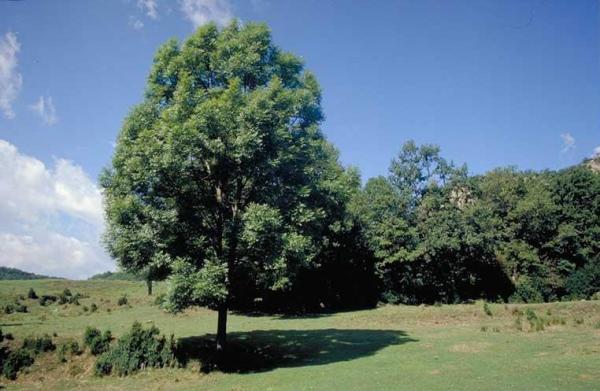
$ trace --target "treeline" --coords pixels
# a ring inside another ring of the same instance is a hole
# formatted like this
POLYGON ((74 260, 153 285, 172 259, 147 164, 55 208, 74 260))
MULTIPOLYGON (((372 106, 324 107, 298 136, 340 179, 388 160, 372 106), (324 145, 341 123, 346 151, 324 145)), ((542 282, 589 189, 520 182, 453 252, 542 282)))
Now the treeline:
MULTIPOLYGON (((260 306, 311 309, 368 305, 380 301, 392 303, 455 303, 482 298, 495 301, 534 302, 588 298, 600 290, 600 175, 587 163, 558 171, 520 171, 513 167, 495 169, 483 175, 469 176, 465 166, 458 167, 441 156, 439 147, 408 142, 390 165, 389 176, 372 178, 360 189, 356 189, 347 207, 345 224, 316 262, 320 267, 303 270, 290 292, 257 292, 247 297, 264 296, 258 299, 260 306)), ((246 308, 258 305, 242 299, 239 306, 246 308)))
POLYGON ((0 267, 0 280, 21 280, 44 279, 56 279, 59 277, 51 277, 23 271, 19 269, 1 266, 0 267))

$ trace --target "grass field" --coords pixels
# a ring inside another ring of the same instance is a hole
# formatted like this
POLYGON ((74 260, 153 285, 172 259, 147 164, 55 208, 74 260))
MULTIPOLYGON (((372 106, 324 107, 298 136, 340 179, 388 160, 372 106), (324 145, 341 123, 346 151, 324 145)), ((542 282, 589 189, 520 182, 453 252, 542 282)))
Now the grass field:
MULTIPOLYGON (((241 356, 238 371, 201 373, 198 360, 191 360, 185 368, 147 370, 128 377, 94 377, 93 372, 94 357, 87 352, 65 363, 60 363, 55 352, 39 355, 33 366, 12 382, 0 377, 0 384, 7 389, 86 389, 125 389, 272 390, 600 390, 600 301, 554 303, 534 305, 490 304, 491 316, 484 311, 483 303, 435 306, 384 306, 376 309, 309 316, 253 316, 231 315, 229 322, 230 340, 233 345, 252 346, 260 359, 241 356), (530 329, 526 309, 533 309, 544 330, 530 329), (518 329, 517 318, 521 319, 522 330, 518 329)), ((74 338, 81 340, 84 329, 89 325, 111 330, 116 338, 127 330, 136 319, 146 326, 153 323, 164 333, 173 334, 186 346, 191 347, 216 328, 216 313, 203 309, 190 310, 180 315, 169 315, 153 304, 154 297, 147 297, 144 283, 113 281, 80 281, 39 280, 35 281, 1 281, 0 286, 0 305, 12 303, 19 294, 25 295, 31 286, 39 294, 58 294, 65 288, 88 295, 79 306, 51 304, 43 307, 35 300, 23 300, 30 312, 0 315, 0 326, 4 333, 13 333, 16 347, 25 336, 57 333, 55 343, 74 338), (83 307, 96 303, 99 308, 95 313, 84 312, 83 307), (129 306, 117 306, 117 299, 127 294, 129 306)), ((157 285, 155 295, 164 290, 165 286, 157 285)))

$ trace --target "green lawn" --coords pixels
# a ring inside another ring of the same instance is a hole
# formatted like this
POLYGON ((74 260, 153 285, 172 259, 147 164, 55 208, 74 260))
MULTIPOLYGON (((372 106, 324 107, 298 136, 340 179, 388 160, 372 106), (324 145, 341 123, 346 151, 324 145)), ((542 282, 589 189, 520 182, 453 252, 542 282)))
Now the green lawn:
MULTIPOLYGON (((285 390, 585 390, 600 389, 600 301, 529 305, 490 304, 493 316, 485 315, 482 304, 431 306, 386 306, 369 310, 300 317, 231 315, 229 325, 231 346, 245 347, 247 355, 240 355, 238 365, 227 372, 200 373, 198 360, 192 359, 185 368, 148 370, 127 378, 109 377, 100 378, 93 375, 93 357, 86 353, 64 364, 59 363, 54 352, 39 357, 27 373, 22 373, 14 383, 0 377, 0 384, 9 389, 116 389, 285 390), (526 315, 522 316, 523 331, 516 328, 517 312, 531 308, 547 321, 543 331, 529 331, 526 315)), ((216 313, 203 309, 191 310, 176 316, 165 313, 153 304, 153 297, 146 296, 144 283, 113 281, 81 281, 38 280, 34 281, 1 281, 0 286, 0 302, 3 306, 33 287, 38 294, 57 294, 65 288, 89 295, 79 306, 54 304, 42 307, 34 300, 25 300, 30 312, 25 314, 1 314, 0 328, 15 335, 15 346, 24 336, 56 333, 55 342, 71 338, 81 339, 85 327, 91 325, 104 329, 109 328, 117 338, 137 320, 146 325, 155 324, 166 334, 174 333, 184 346, 192 350, 204 341, 203 336, 214 333, 216 326, 216 313), (82 310, 94 302, 100 309, 94 315, 82 310), (128 296, 129 306, 117 306, 117 299, 124 294, 128 296)), ((165 289, 160 284, 155 290, 155 296, 165 289)))

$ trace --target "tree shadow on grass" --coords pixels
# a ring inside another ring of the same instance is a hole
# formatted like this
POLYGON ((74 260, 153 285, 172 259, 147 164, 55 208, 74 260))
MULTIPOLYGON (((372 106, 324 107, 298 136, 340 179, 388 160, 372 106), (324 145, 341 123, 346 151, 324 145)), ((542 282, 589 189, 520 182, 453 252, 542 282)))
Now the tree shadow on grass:
POLYGON ((351 360, 372 355, 385 347, 418 341, 407 336, 406 332, 391 330, 335 329, 321 329, 317 330, 258 330, 247 332, 237 332, 228 334, 228 344, 227 351, 218 357, 214 349, 215 343, 214 335, 187 337, 178 339, 177 358, 184 365, 191 360, 199 360, 203 371, 209 371, 215 367, 224 372, 234 372, 241 373, 269 371, 278 368, 320 365, 351 360))

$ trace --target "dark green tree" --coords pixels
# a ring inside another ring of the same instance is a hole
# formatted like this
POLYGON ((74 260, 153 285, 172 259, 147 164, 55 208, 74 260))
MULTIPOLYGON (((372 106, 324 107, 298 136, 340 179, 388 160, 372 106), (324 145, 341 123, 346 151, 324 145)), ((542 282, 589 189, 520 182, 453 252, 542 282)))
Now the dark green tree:
POLYGON ((213 24, 204 25, 180 46, 172 39, 159 49, 154 60, 144 101, 133 109, 126 119, 119 137, 112 163, 101 179, 106 197, 107 230, 106 241, 109 250, 123 268, 139 272, 158 271, 170 275, 169 308, 175 311, 194 305, 205 305, 218 310, 217 351, 225 350, 227 313, 231 303, 245 295, 249 286, 261 291, 284 291, 292 288, 298 271, 320 267, 316 259, 343 227, 341 221, 347 201, 358 184, 355 175, 347 173, 339 164, 337 152, 323 137, 318 124, 323 120, 320 88, 314 76, 304 70, 300 59, 273 46, 269 29, 263 24, 239 24, 234 22, 221 31, 213 24))

